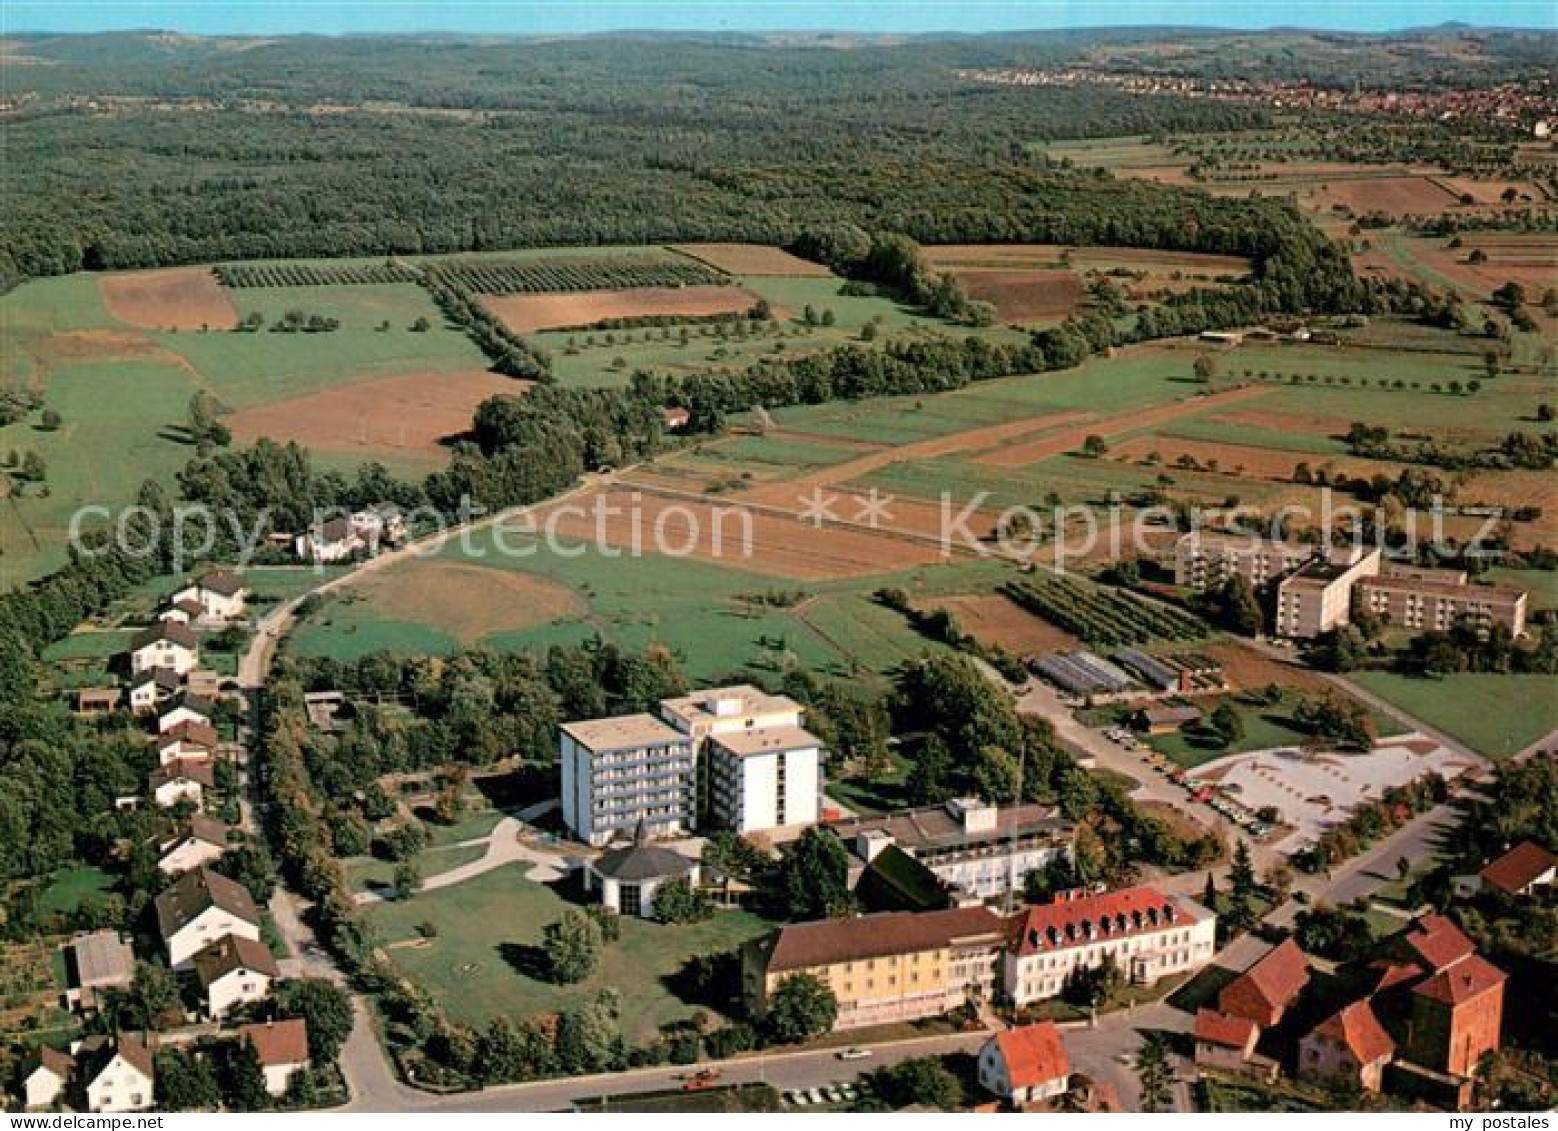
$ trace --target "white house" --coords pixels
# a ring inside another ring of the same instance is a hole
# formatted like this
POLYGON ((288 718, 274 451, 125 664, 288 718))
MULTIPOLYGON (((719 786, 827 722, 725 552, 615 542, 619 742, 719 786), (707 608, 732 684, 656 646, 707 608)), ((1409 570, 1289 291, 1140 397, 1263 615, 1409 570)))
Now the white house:
POLYGON ((159 767, 148 777, 148 790, 157 806, 164 809, 172 808, 182 802, 188 802, 197 808, 203 807, 205 790, 214 788, 214 774, 209 762, 176 758, 159 767))
POLYGON ((175 608, 183 602, 192 601, 200 607, 202 617, 215 621, 227 621, 239 618, 244 614, 249 591, 241 576, 230 570, 210 570, 172 594, 170 601, 175 608))
POLYGON ((263 1000, 269 993, 273 981, 281 976, 279 967, 263 941, 227 934, 190 956, 196 979, 206 997, 208 1015, 218 1020, 237 1006, 263 1000))
POLYGON ((255 1048, 264 1074, 267 1091, 273 1096, 283 1096, 294 1074, 307 1068, 309 1061, 307 1026, 305 1019, 298 1018, 245 1025, 239 1029, 239 1039, 249 1041, 255 1048))
POLYGON ((137 714, 148 714, 177 693, 182 683, 180 674, 168 668, 152 668, 137 674, 130 684, 128 699, 130 709, 137 714))
POLYGON ((96 1113, 134 1112, 151 1108, 154 1096, 154 1075, 153 1058, 149 1049, 137 1039, 128 1035, 121 1035, 114 1041, 100 1036, 88 1038, 76 1049, 76 1060, 81 1066, 89 1112, 96 1113))
POLYGON ((977 1060, 977 1073, 981 1087, 1017 1107, 1066 1093, 1069 1088, 1070 1070, 1068 1057, 1060 1032, 1052 1021, 1045 1021, 1004 1031, 992 1036, 982 1047, 977 1060))
POLYGON ((325 564, 343 561, 366 547, 367 542, 348 518, 341 517, 327 521, 310 528, 307 533, 298 537, 295 543, 295 552, 300 559, 318 564, 325 564))
POLYGON ((153 741, 161 765, 166 766, 175 761, 209 762, 213 756, 220 739, 218 733, 208 724, 196 722, 182 722, 158 735, 153 741))
POLYGON ((599 890, 602 904, 621 914, 648 918, 654 916, 654 894, 664 884, 675 879, 683 879, 695 886, 699 878, 699 862, 670 849, 652 844, 647 822, 639 821, 632 845, 611 850, 586 863, 583 875, 585 891, 599 890))
POLYGON ((170 621, 162 621, 134 635, 130 643, 130 659, 132 672, 139 673, 159 668, 168 668, 181 677, 197 665, 199 658, 198 638, 188 626, 170 621))
POLYGON ((255 941, 260 939, 260 915, 247 889, 234 881, 205 867, 200 867, 182 875, 157 897, 154 903, 159 931, 168 954, 169 966, 176 970, 188 969, 193 955, 214 941, 228 935, 255 941))
POLYGON ((356 533, 375 551, 382 545, 398 545, 406 539, 407 529, 403 513, 399 507, 392 503, 381 503, 364 510, 352 513, 349 520, 356 533))
POLYGON ((1012 922, 1004 968, 1004 995, 1015 1004, 1023 1005, 1057 996, 1072 970, 1095 968, 1111 957, 1122 974, 1134 984, 1152 984, 1162 977, 1196 969, 1213 959, 1216 914, 1186 898, 1165 895, 1148 886, 1058 900, 1049 904, 1030 906, 1012 922))
POLYGON ((156 619, 163 622, 174 622, 188 626, 192 625, 204 615, 204 608, 197 600, 185 598, 170 603, 158 611, 156 619))
POLYGON ((36 1062, 23 1078, 23 1094, 24 1106, 29 1109, 49 1107, 58 1103, 68 1087, 75 1068, 75 1061, 69 1054, 44 1046, 37 1051, 36 1062))
POLYGON ((171 877, 213 863, 227 851, 231 844, 232 830, 228 825, 199 813, 172 829, 171 835, 159 838, 157 849, 159 854, 158 869, 171 877))
POLYGON ((195 723, 209 727, 214 706, 210 701, 200 696, 185 692, 161 707, 158 713, 158 733, 165 733, 182 723, 195 723))

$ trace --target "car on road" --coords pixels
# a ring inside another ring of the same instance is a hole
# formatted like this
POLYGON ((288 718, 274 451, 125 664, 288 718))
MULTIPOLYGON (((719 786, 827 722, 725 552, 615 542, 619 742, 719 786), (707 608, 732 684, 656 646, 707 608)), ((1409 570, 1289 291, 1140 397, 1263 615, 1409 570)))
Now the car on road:
POLYGON ((712 1088, 722 1073, 717 1070, 705 1069, 685 1079, 682 1085, 682 1091, 698 1091, 712 1088))
POLYGON ((837 1055, 838 1059, 842 1061, 855 1061, 869 1059, 873 1054, 871 1050, 857 1047, 853 1047, 840 1051, 837 1055))

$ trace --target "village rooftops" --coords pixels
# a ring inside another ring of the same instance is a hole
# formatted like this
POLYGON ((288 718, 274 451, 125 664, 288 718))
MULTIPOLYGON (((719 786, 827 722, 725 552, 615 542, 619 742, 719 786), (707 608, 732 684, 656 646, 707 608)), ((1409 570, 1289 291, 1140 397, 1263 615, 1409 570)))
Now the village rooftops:
POLYGON ((788 696, 770 694, 754 686, 743 684, 703 690, 684 696, 666 699, 661 702, 661 710, 666 716, 681 721, 684 731, 723 718, 739 718, 801 712, 801 706, 788 696))
POLYGON ((831 823, 829 827, 842 838, 851 839, 858 834, 879 831, 887 833, 897 845, 912 853, 949 849, 1001 840, 1028 838, 1043 835, 1062 837, 1069 835, 1075 826, 1056 815, 1054 807, 1037 804, 991 806, 993 820, 973 827, 960 812, 953 812, 959 803, 921 807, 874 818, 853 818, 831 823))
POLYGON ((153 771, 148 778, 149 787, 154 791, 176 781, 187 780, 195 782, 203 788, 214 788, 215 782, 214 771, 208 763, 186 759, 175 759, 153 771))
POLYGON ((800 750, 819 748, 822 744, 820 739, 800 727, 783 726, 762 728, 746 731, 735 731, 711 736, 711 741, 720 748, 734 756, 744 758, 800 750))
POLYGON ((137 651, 150 645, 165 641, 176 644, 193 651, 198 649, 198 637, 190 628, 175 621, 163 621, 142 630, 132 637, 130 643, 130 651, 137 651))
POLYGON ((248 890, 240 884, 205 867, 200 867, 183 874, 155 899, 154 904, 160 932, 165 941, 214 906, 257 927, 260 922, 259 913, 248 890))
POLYGON ((593 752, 598 753, 668 745, 687 742, 687 735, 649 713, 637 714, 567 723, 561 729, 582 746, 593 752))
POLYGON ((213 749, 220 743, 220 734, 208 724, 193 720, 184 720, 160 733, 156 738, 156 743, 159 747, 173 741, 178 741, 213 749))
POLYGON ((1394 1052, 1395 1044, 1380 1022, 1371 1005, 1366 999, 1347 1005, 1317 1026, 1314 1032, 1345 1046, 1359 1065, 1368 1065, 1394 1052))
POLYGON ((238 1031, 239 1040, 249 1040, 255 1048, 262 1066, 273 1067, 306 1063, 309 1059, 307 1023, 304 1019, 294 1018, 242 1025, 238 1031))
POLYGON ((768 972, 776 973, 895 955, 943 949, 961 943, 989 942, 993 945, 999 943, 1003 929, 1002 919, 984 907, 974 907, 926 912, 889 912, 844 919, 825 920, 791 925, 780 929, 768 962, 768 972))
POLYGON ((203 814, 194 814, 188 820, 175 824, 163 837, 164 842, 189 838, 219 847, 225 848, 229 845, 233 830, 231 826, 203 814))
POLYGON ((1403 943, 1433 972, 1438 972, 1474 954, 1476 946, 1452 921, 1441 915, 1427 915, 1415 922, 1402 936, 1403 943))
POLYGON ((94 1081, 114 1059, 118 1055, 149 1079, 155 1078, 153 1053, 143 1042, 127 1033, 120 1033, 112 1038, 98 1034, 84 1038, 74 1060, 83 1067, 83 1079, 88 1082, 94 1081))
POLYGON ((116 930, 102 930, 78 936, 71 940, 70 947, 74 960, 78 986, 87 989, 103 986, 127 986, 133 977, 135 962, 133 951, 116 930))
POLYGON ((1530 885, 1558 867, 1558 857, 1532 841, 1525 841, 1486 866, 1480 874, 1485 883, 1496 890, 1512 895, 1520 893, 1530 885))
POLYGON ((1051 1020, 1000 1032, 994 1038, 1006 1067, 1012 1089, 1033 1088, 1053 1080, 1069 1078, 1070 1072, 1069 1059, 1059 1030, 1051 1020))
POLYGON ((1203 1007, 1197 1010, 1193 1033, 1195 1040, 1224 1047, 1243 1050, 1249 1047, 1251 1040, 1259 1030, 1252 1020, 1209 1008, 1203 1007))
POLYGON ((207 571, 197 579, 197 585, 201 588, 224 596, 231 597, 243 592, 247 587, 241 576, 234 571, 222 569, 207 571))
POLYGON ((1478 955, 1473 954, 1413 987, 1411 992, 1416 995, 1454 1005, 1471 1000, 1503 984, 1508 977, 1505 973, 1478 955))
POLYGON ((1225 1012, 1242 1014, 1241 1008, 1255 1007, 1269 1014, 1286 1009, 1309 982, 1308 959, 1295 940, 1289 938, 1268 952, 1242 974, 1223 988, 1219 995, 1219 1007, 1225 1012))
POLYGON ((177 691, 182 684, 182 680, 178 673, 167 667, 156 667, 141 672, 131 682, 132 690, 147 684, 155 684, 159 689, 171 693, 177 691))
POLYGON ((1010 921, 1008 943, 1010 950, 1021 957, 1102 941, 1145 934, 1179 925, 1188 926, 1211 914, 1188 899, 1168 897, 1150 887, 1138 887, 1124 890, 1031 906, 1010 921))
POLYGON ((280 976, 279 966, 268 948, 263 942, 232 935, 225 935, 206 946, 192 956, 191 962, 202 986, 207 987, 236 970, 247 969, 275 978, 280 976))

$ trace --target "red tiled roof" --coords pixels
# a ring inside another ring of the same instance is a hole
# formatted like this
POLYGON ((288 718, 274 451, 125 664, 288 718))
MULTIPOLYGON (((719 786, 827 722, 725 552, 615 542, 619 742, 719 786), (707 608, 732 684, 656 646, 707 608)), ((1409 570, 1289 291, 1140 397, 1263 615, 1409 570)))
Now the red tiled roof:
POLYGON ((306 1063, 309 1059, 307 1028, 305 1020, 299 1018, 244 1025, 239 1029, 239 1039, 247 1039, 254 1045, 262 1065, 273 1066, 306 1063))
POLYGON ((1271 1010, 1285 1009, 1309 981, 1307 956, 1291 937, 1271 950, 1222 991, 1218 1001, 1222 1005, 1222 996, 1239 987, 1246 992, 1252 992, 1271 1010))
POLYGON ((1531 841, 1525 841, 1485 867, 1481 873, 1482 879, 1489 885, 1507 894, 1516 894, 1542 875, 1558 866, 1558 857, 1531 841))
POLYGON ((1049 1081, 1068 1078, 1070 1074, 1068 1057, 1060 1032, 1052 1021, 1045 1021, 998 1033, 995 1039, 1013 1088, 1030 1088, 1049 1081))
POLYGON ((825 920, 782 927, 775 940, 766 969, 771 973, 942 948, 957 940, 991 936, 994 941, 1001 937, 1002 919, 984 907, 972 907, 930 912, 890 912, 845 919, 825 920))
POLYGON ((1389 962, 1379 966, 1380 973, 1374 987, 1373 993, 1379 993, 1396 986, 1422 978, 1426 972, 1419 966, 1412 963, 1401 963, 1389 962))
POLYGON ((1317 1026, 1314 1032, 1340 1042, 1347 1047, 1359 1065, 1367 1065, 1394 1052, 1395 1044, 1380 1022, 1369 1002, 1365 999, 1348 1005, 1317 1026))
POLYGON ((1455 1006, 1480 996, 1501 986, 1508 977, 1505 973, 1478 955, 1474 954, 1414 987, 1412 993, 1455 1006))
POLYGON ((1072 900, 1032 906, 1011 920, 1008 947, 1021 957, 1089 942, 1088 927, 1092 928, 1094 941, 1146 934, 1176 925, 1186 926, 1198 920, 1183 904, 1149 887, 1139 887, 1072 900))
POLYGON ((1405 943, 1427 963, 1429 970, 1438 971, 1474 953, 1475 947, 1471 940, 1449 919, 1441 915, 1427 915, 1415 922, 1405 935, 1405 943))
POLYGON ((1258 1028, 1253 1021, 1203 1007, 1197 1010, 1194 1028, 1194 1036, 1196 1040, 1242 1050, 1248 1048, 1258 1028))

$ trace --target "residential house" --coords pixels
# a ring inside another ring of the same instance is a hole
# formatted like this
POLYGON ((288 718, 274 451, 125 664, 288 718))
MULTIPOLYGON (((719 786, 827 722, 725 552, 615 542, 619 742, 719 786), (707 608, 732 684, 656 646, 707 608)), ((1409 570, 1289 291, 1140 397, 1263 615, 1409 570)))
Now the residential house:
POLYGON ((75 691, 75 711, 79 714, 99 714, 110 713, 118 709, 123 699, 122 689, 115 687, 102 687, 100 688, 83 688, 75 691))
POLYGON ((173 827, 168 834, 158 838, 157 849, 159 856, 158 867, 164 874, 172 876, 213 863, 231 848, 233 831, 231 826, 197 812, 188 820, 173 827))
POLYGON ((982 1046, 977 1059, 978 1078, 982 1087, 1014 1106, 1020 1107, 1064 1094, 1070 1087, 1070 1066, 1061 1033, 1051 1020, 999 1032, 982 1046))
POLYGON ((192 955, 190 960, 196 979, 206 999, 208 1015, 219 1020, 237 1006, 263 1000, 270 992, 272 983, 281 976, 275 959, 263 941, 236 935, 227 935, 217 939, 192 955))
POLYGON ((22 1078, 22 1094, 25 1109, 33 1109, 51 1107, 60 1102, 70 1084, 76 1066, 73 1058, 68 1054, 47 1046, 41 1046, 36 1053, 30 1067, 22 1078))
POLYGON ((155 711, 158 705, 173 697, 182 685, 181 675, 170 668, 154 668, 137 674, 130 684, 128 695, 130 709, 137 714, 147 714, 155 711))
POLYGON ((160 764, 164 766, 175 761, 210 762, 221 739, 215 729, 204 723, 187 721, 179 723, 156 736, 153 745, 158 754, 160 764))
POLYGON ((1366 1091, 1379 1091, 1384 1067, 1394 1056, 1396 1045, 1378 1018, 1370 1001, 1366 999, 1351 1003, 1329 1017, 1299 1040, 1297 1071, 1300 1079, 1323 1083, 1339 1080, 1350 1080, 1366 1091))
POLYGON ((176 758, 153 771, 148 780, 148 791, 159 808, 168 809, 186 801, 197 808, 203 807, 205 791, 214 788, 215 782, 212 766, 208 761, 182 758, 176 758))
POLYGON ((173 594, 170 599, 175 606, 182 602, 193 601, 201 610, 199 616, 214 621, 230 621, 243 616, 250 590, 240 575, 232 570, 215 569, 205 573, 173 594))
POLYGON ((784 979, 803 973, 813 975, 830 987, 839 1005, 834 1028, 841 1030, 934 1017, 974 1000, 991 1000, 996 988, 996 972, 1004 939, 1004 923, 984 906, 919 913, 897 912, 787 925, 744 951, 744 991, 753 1011, 760 1016, 784 979))
POLYGON ((672 850, 652 844, 647 823, 640 820, 631 845, 613 849, 586 863, 583 872, 585 891, 599 890, 603 905, 621 914, 647 918, 654 917, 654 893, 670 880, 683 879, 695 887, 699 880, 699 862, 672 850))
POLYGON ((1256 1023, 1247 1018, 1203 1007, 1197 1011, 1192 1033, 1195 1047, 1194 1061, 1198 1068, 1209 1068, 1242 1073, 1253 1056, 1260 1030, 1256 1023))
POLYGON ((308 1033, 306 1020, 299 1018, 244 1025, 238 1031, 238 1040, 247 1040, 254 1046, 264 1075, 267 1092, 276 1098, 284 1095, 294 1075, 307 1069, 309 1062, 308 1033))
POLYGON ((1160 978, 1196 969, 1211 960, 1215 949, 1215 913, 1186 898, 1166 895, 1149 886, 1059 899, 1052 903, 1032 906, 1009 921, 1003 991, 1010 1002, 1021 1005, 1058 996, 1072 971, 1093 968, 1111 957, 1122 974, 1134 984, 1152 984, 1160 978))
POLYGON ((74 1052, 84 1087, 88 1111, 94 1113, 116 1113, 146 1110, 153 1106, 155 1073, 152 1053, 141 1041, 127 1034, 121 1034, 115 1039, 100 1036, 88 1037, 74 1052))
POLYGON ((375 554, 381 546, 394 546, 403 543, 408 535, 404 513, 396 504, 384 502, 354 513, 349 518, 350 525, 375 554))
POLYGON ((1263 1029, 1277 1025, 1285 1012, 1310 980, 1307 957, 1295 941, 1289 938, 1266 953, 1242 974, 1221 989, 1218 996, 1218 1010, 1225 1014, 1247 1019, 1263 1029))
POLYGON ((1511 896, 1528 896, 1540 887, 1552 887, 1558 880, 1558 856, 1533 842, 1526 840, 1485 867, 1480 874, 1483 887, 1511 896))
POLYGON ((199 645, 197 636, 188 626, 173 622, 160 622, 135 634, 130 641, 129 653, 132 672, 140 673, 159 668, 168 668, 178 675, 184 675, 197 665, 199 657, 199 645))
POLYGON ((133 981, 135 962, 133 951, 117 930, 106 929, 75 935, 65 947, 67 972, 67 1002, 86 1013, 99 1010, 110 992, 129 988, 133 981))
POLYGON ((958 895, 991 901, 1022 890, 1027 873, 1070 854, 1076 827, 1058 816, 1054 807, 1035 804, 994 805, 974 799, 954 799, 943 804, 922 807, 873 818, 854 817, 828 825, 852 851, 851 886, 855 886, 854 876, 892 846, 920 862, 958 895))
POLYGON ((186 691, 178 695, 158 709, 157 729, 159 733, 165 733, 184 723, 193 723, 209 727, 214 709, 214 703, 207 699, 190 693, 186 691))
POLYGON ((307 532, 296 539, 295 552, 300 559, 318 564, 326 564, 344 561, 365 548, 367 544, 360 532, 355 528, 349 518, 339 517, 312 526, 307 532))
POLYGON ((159 932, 168 953, 169 965, 175 970, 187 969, 194 954, 227 934, 255 941, 260 938, 260 915, 247 889, 240 884, 205 867, 199 867, 181 875, 157 897, 154 903, 159 932))
POLYGON ((177 623, 192 627, 204 614, 204 608, 199 601, 191 598, 184 598, 167 604, 156 613, 157 621, 177 623))

